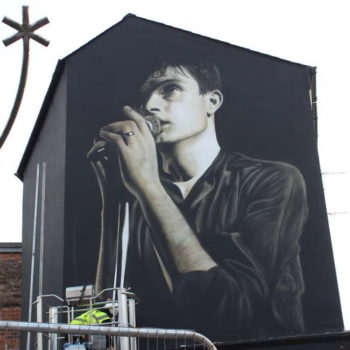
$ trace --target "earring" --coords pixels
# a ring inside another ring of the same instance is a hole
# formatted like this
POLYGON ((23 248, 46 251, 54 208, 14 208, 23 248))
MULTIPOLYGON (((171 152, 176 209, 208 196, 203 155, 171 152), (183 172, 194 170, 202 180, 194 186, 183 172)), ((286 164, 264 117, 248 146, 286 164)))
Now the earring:
POLYGON ((211 116, 211 115, 208 111, 207 116, 209 119, 211 116))

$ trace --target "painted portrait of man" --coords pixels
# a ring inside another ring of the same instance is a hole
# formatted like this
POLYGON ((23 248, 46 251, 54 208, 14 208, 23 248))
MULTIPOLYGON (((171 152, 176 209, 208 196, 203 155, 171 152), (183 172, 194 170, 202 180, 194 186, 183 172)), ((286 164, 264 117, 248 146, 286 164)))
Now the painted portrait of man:
POLYGON ((117 164, 113 171, 120 172, 120 178, 129 195, 128 202, 130 206, 128 242, 125 272, 126 284, 141 300, 138 310, 138 320, 144 325, 174 328, 183 327, 204 333, 217 340, 229 340, 238 337, 265 337, 272 333, 302 333, 304 329, 302 299, 304 284, 299 255, 299 242, 308 213, 305 182, 297 168, 284 162, 255 159, 240 153, 222 149, 218 143, 215 122, 217 113, 224 102, 220 71, 213 62, 193 61, 164 62, 149 74, 138 90, 141 105, 137 107, 123 106, 120 120, 104 126, 99 130, 100 138, 89 152, 89 157, 100 185, 103 205, 101 238, 96 283, 100 290, 113 284, 117 238, 113 233, 121 220, 117 215, 113 177, 110 162, 117 164), (153 117, 153 125, 146 121, 144 116, 153 117))

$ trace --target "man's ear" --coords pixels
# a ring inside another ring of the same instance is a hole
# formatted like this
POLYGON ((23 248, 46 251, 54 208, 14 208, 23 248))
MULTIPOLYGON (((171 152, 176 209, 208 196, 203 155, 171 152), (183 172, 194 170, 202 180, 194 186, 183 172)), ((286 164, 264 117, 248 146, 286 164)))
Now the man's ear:
POLYGON ((208 103, 207 107, 207 111, 208 117, 209 117, 215 114, 215 113, 221 106, 223 102, 223 95, 221 91, 217 89, 207 93, 207 103, 208 103))

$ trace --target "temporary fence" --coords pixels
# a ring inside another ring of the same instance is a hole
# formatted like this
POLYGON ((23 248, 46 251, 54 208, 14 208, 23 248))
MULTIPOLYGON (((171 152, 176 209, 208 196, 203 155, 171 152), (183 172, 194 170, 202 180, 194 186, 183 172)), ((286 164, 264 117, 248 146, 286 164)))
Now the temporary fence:
POLYGON ((38 349, 38 339, 44 338, 44 348, 51 350, 79 350, 83 349, 98 350, 108 349, 131 350, 153 350, 199 349, 216 350, 215 345, 205 336, 194 331, 174 329, 142 328, 118 327, 110 326, 76 325, 28 322, 0 321, 0 331, 4 338, 9 340, 2 350, 20 350, 19 340, 13 342, 12 335, 18 338, 19 335, 30 332, 32 333, 32 344, 30 348, 32 350, 38 349), (73 340, 69 341, 70 336, 73 336, 73 340))

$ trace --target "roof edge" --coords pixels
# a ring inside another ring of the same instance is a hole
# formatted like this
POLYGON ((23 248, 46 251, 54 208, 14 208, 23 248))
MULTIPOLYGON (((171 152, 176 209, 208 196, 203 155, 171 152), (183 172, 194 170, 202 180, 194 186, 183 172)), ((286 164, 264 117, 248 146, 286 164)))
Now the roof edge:
POLYGON ((0 253, 21 253, 22 251, 22 243, 20 242, 0 242, 0 253))
POLYGON ((50 84, 46 94, 38 116, 22 157, 15 175, 23 182, 23 176, 34 147, 46 118, 46 115, 50 106, 53 97, 61 77, 64 68, 65 62, 64 60, 59 60, 57 64, 50 84))

